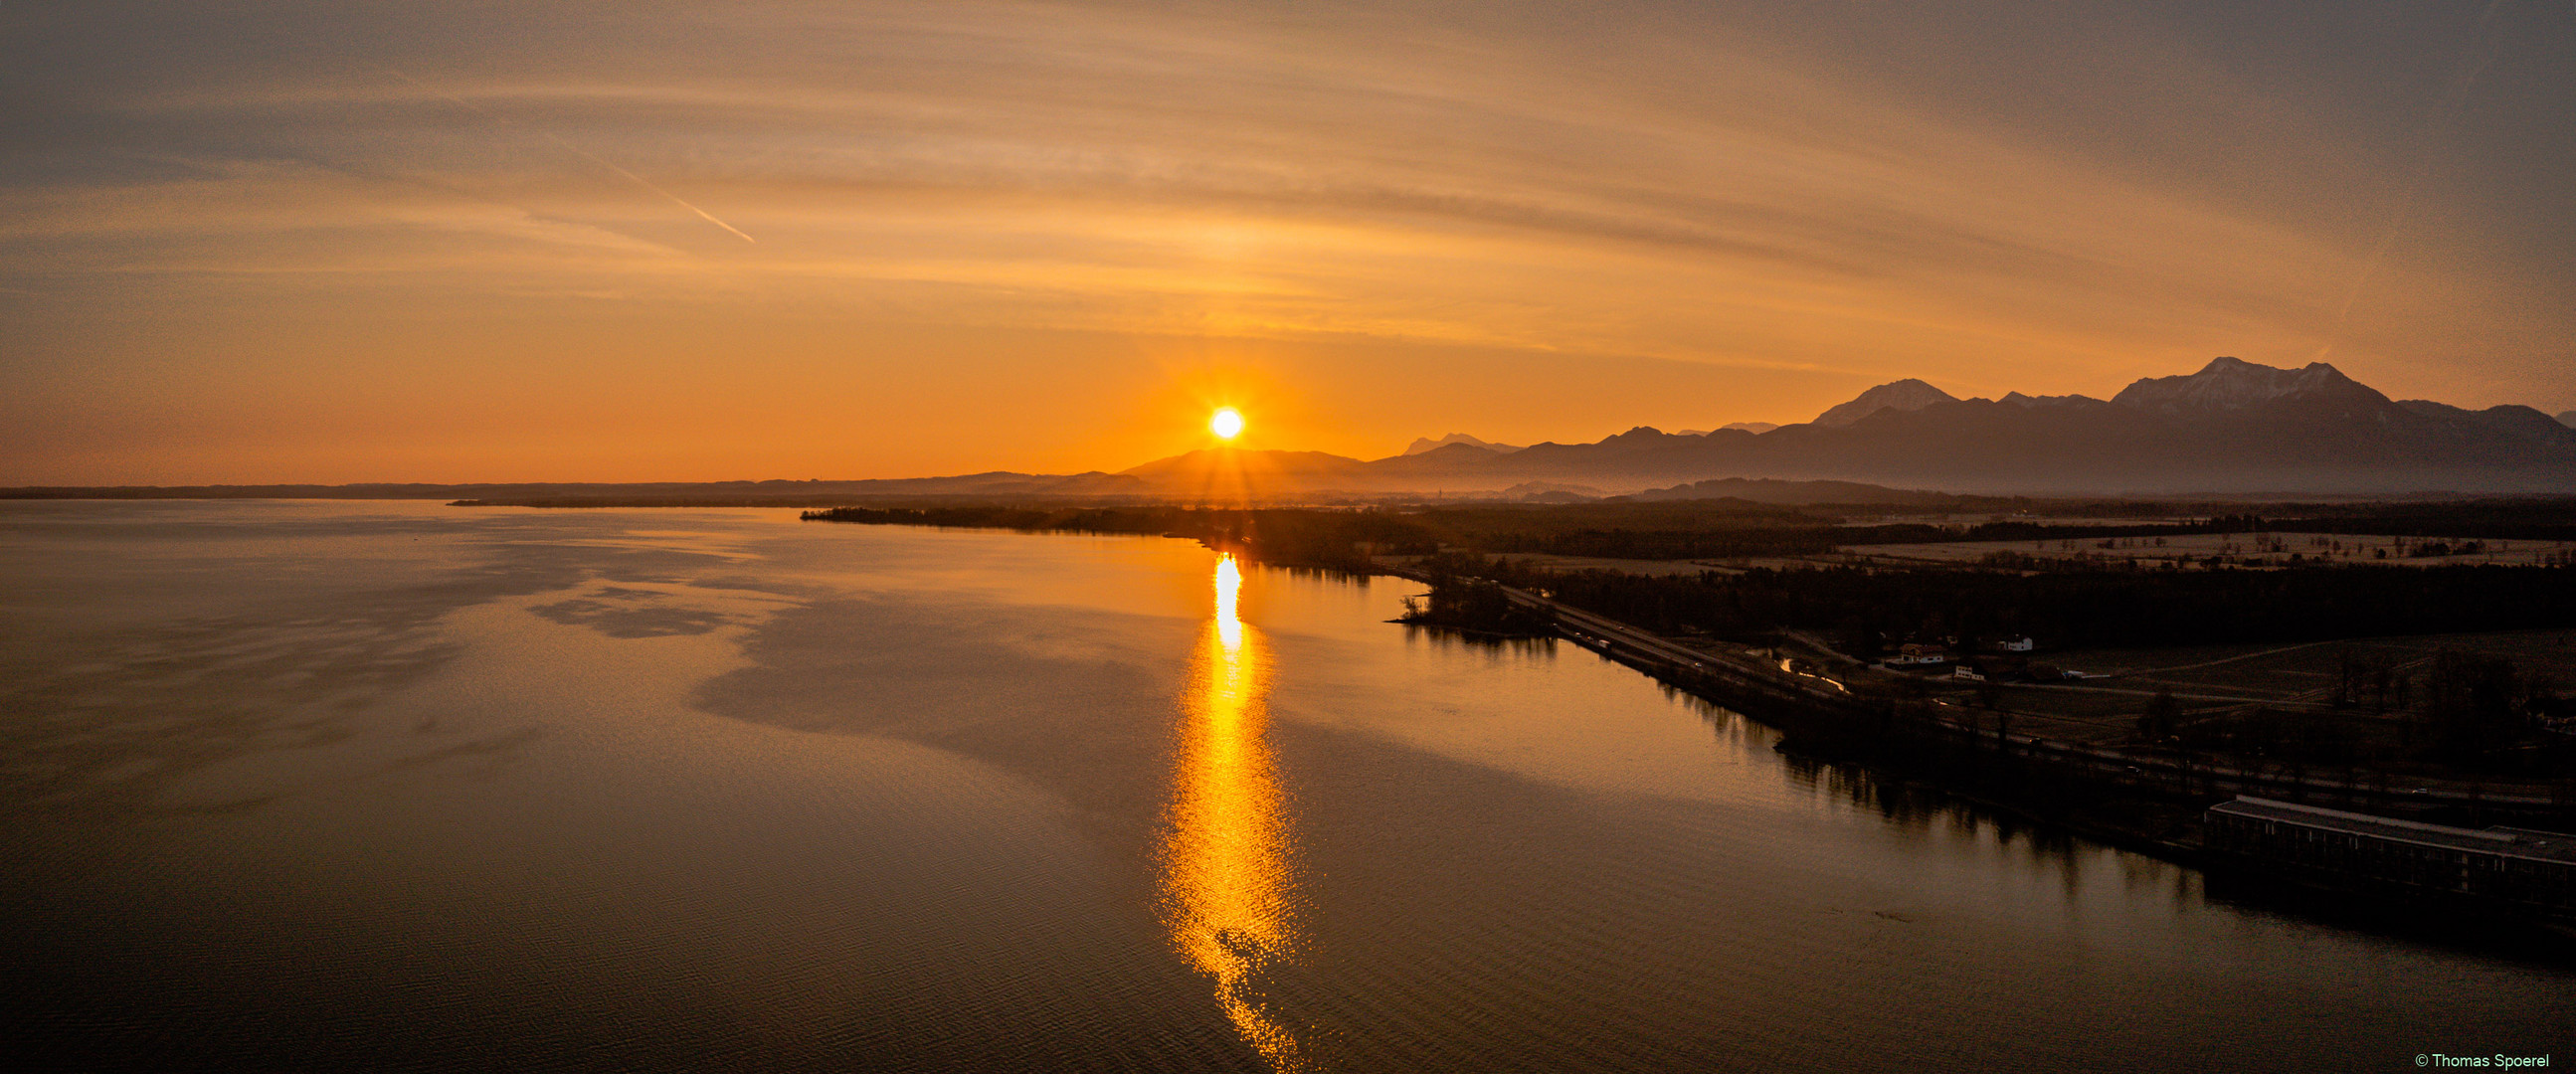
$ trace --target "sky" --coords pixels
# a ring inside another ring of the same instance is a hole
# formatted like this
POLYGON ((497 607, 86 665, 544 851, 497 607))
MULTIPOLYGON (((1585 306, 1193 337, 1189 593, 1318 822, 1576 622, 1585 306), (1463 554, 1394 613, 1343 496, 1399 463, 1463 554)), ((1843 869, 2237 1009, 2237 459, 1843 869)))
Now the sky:
POLYGON ((995 3, 991 2, 100 3, 0 6, 0 485, 798 479, 1120 469, 1205 444, 1209 409, 1240 406, 1249 444, 1376 458, 1451 431, 1512 443, 1589 441, 1629 428, 1802 421, 1876 383, 1919 376, 1957 395, 2112 393, 2136 378, 2189 372, 2221 354, 2279 366, 2325 361, 2395 397, 2576 410, 2576 4, 2532 2, 2241 4, 1526 2, 995 3))

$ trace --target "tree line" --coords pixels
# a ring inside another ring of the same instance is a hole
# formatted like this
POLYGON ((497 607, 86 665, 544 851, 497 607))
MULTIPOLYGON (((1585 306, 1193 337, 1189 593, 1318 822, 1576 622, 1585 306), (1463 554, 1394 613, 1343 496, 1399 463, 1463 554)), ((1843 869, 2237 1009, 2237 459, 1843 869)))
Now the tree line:
MULTIPOLYGON (((1906 638, 2034 636, 2062 648, 2313 641, 2372 636, 2576 626, 2576 570, 2565 566, 2452 565, 2423 567, 2344 565, 2261 570, 2153 570, 2125 561, 2101 565, 2056 561, 2041 569, 1831 567, 1650 576, 1606 571, 1551 572, 1486 557, 1490 553, 1539 551, 1609 557, 1651 549, 1678 558, 1813 552, 1850 542, 1851 527, 1781 526, 1782 510, 1755 505, 1735 514, 1674 512, 1661 503, 1626 511, 1471 508, 1443 511, 1194 508, 1185 506, 841 508, 805 512, 804 518, 821 521, 1186 537, 1274 565, 1366 572, 1380 555, 1433 556, 1432 569, 1548 590, 1564 602, 1653 630, 1746 634, 1789 628, 1828 633, 1859 657, 1906 638), (1647 528, 1597 528, 1602 521, 1642 522, 1647 528)), ((2253 531, 2267 520, 2239 516, 2206 518, 2197 525, 2253 531)))
POLYGON ((1542 573, 1505 561, 1453 562, 1451 570, 1544 589, 1563 602, 1657 631, 1744 635, 1786 628, 1825 632, 1855 657, 1874 657, 1882 647, 1909 638, 1960 638, 1962 643, 2022 636, 2043 638, 2056 648, 2111 648, 2331 640, 2343 638, 2576 626, 2576 568, 2485 565, 2418 567, 2337 566, 2257 571, 2070 570, 2039 573, 1969 569, 1762 569, 1656 577, 1604 571, 1542 573))

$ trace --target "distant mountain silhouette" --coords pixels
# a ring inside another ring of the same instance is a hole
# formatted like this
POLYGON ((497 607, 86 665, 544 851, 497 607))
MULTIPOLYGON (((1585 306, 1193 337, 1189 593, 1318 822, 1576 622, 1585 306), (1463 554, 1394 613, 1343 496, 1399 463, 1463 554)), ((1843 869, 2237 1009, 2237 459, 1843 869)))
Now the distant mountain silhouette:
POLYGON ((1521 502, 1550 503, 1581 502, 1606 498, 1612 494, 1589 486, 1559 484, 1543 482, 1527 482, 1503 490, 1499 498, 1521 502))
POLYGON ((1911 412, 1920 410, 1935 403, 1957 401, 1953 396, 1922 380, 1910 378, 1871 388, 1852 400, 1829 409, 1814 420, 1811 424, 1837 427, 1848 426, 1883 409, 1911 412))
POLYGON ((1404 455, 1418 455, 1454 444, 1462 444, 1499 453, 1508 453, 1522 450, 1519 446, 1488 442, 1463 433, 1452 433, 1440 439, 1417 438, 1405 451, 1404 455))
MULTIPOLYGON (((2396 402, 2323 363, 2285 370, 2223 357, 2189 375, 2142 379, 2108 400, 2073 395, 1961 400, 1917 379, 1881 385, 1807 423, 1756 433, 1736 428, 1679 436, 1640 426, 1591 444, 1539 443, 1505 455, 1459 441, 1415 454, 1366 462, 1313 453, 1243 453, 1230 465, 1274 494, 1335 490, 1355 493, 1496 491, 1534 481, 1618 491, 1663 490, 1726 478, 1856 482, 1899 488, 2042 494, 2381 494, 2419 491, 2576 493, 2576 429, 2529 407, 2503 406, 2474 411, 2427 401, 2396 402)), ((1207 466, 1184 456, 1124 472, 1156 486, 1213 488, 1207 466)))
POLYGON ((1721 430, 1731 430, 1748 432, 1758 434, 1766 433, 1781 427, 1778 423, 1760 422, 1736 422, 1721 426, 1721 430))
POLYGON ((503 501, 808 503, 889 499, 1131 500, 1152 498, 1221 501, 1387 494, 1553 501, 1625 494, 1642 499, 1737 499, 1766 503, 1938 504, 1942 492, 2067 495, 2378 495, 2415 492, 2576 494, 2576 410, 2555 416, 2515 404, 2472 410, 2426 400, 2394 401, 2322 362, 2290 370, 2219 357, 2193 374, 2137 380, 2107 401, 2078 395, 1958 399, 1919 379, 1880 385, 1806 423, 1775 427, 1743 422, 1710 432, 1674 435, 1643 425, 1589 444, 1500 445, 1455 433, 1392 457, 1368 461, 1322 453, 1207 448, 1117 472, 1053 475, 1004 472, 913 479, 686 483, 268 486, 0 489, 0 497, 441 497, 503 501))
POLYGON ((1881 486, 1841 481, 1789 481, 1773 479, 1724 478, 1635 493, 1629 498, 1644 501, 1732 499, 1775 505, 1844 504, 1946 506, 1958 498, 1945 493, 1893 489, 1881 486))
POLYGON ((2518 405, 2501 405, 2481 411, 2474 411, 2426 400, 2405 400, 2396 405, 2424 416, 2446 421, 2473 423, 2509 435, 2544 444, 2562 441, 2569 427, 2536 409, 2518 405))
POLYGON ((2353 381, 2332 366, 2319 362, 2295 371, 2253 364, 2231 357, 2219 357, 2196 374, 2138 380, 2113 397, 2111 402, 2170 416, 2196 417, 2241 411, 2282 400, 2334 401, 2362 406, 2387 402, 2386 397, 2353 381))
MULTIPOLYGON (((1331 487, 1330 481, 1361 478, 1370 464, 1354 459, 1321 452, 1217 448, 1203 449, 1147 463, 1121 473, 1160 488, 1190 488, 1245 480, 1302 483, 1310 487, 1331 487)), ((1496 458, 1495 452, 1462 444, 1454 444, 1417 456, 1399 456, 1386 462, 1409 458, 1451 458, 1463 456, 1481 460, 1496 458)))

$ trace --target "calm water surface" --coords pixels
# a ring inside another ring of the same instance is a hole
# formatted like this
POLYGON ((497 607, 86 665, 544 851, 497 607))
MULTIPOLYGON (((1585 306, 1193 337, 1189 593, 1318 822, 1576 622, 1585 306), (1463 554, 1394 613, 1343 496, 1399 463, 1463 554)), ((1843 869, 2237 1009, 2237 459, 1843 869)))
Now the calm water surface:
POLYGON ((1785 761, 1770 731, 1569 646, 1472 647, 1384 623, 1411 588, 1240 567, 1190 543, 801 524, 790 511, 476 511, 413 503, 18 503, 0 504, 0 945, 10 1046, 51 1066, 169 1068, 1132 1070, 2412 1070, 2417 1053, 2576 1055, 2576 973, 2212 902, 2191 872, 2106 848, 2008 830, 1966 809, 1901 806, 1857 776, 1785 761))

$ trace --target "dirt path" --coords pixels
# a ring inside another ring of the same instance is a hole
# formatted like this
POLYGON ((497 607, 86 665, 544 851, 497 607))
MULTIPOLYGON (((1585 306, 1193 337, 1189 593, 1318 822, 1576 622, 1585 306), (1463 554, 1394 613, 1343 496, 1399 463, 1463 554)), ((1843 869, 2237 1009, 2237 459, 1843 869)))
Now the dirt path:
POLYGON ((2266 650, 2197 663, 2177 666, 2138 669, 2115 674, 2111 677, 2116 678, 2167 673, 2179 671, 2193 670, 2336 643, 2329 641, 2320 641, 2266 650))

